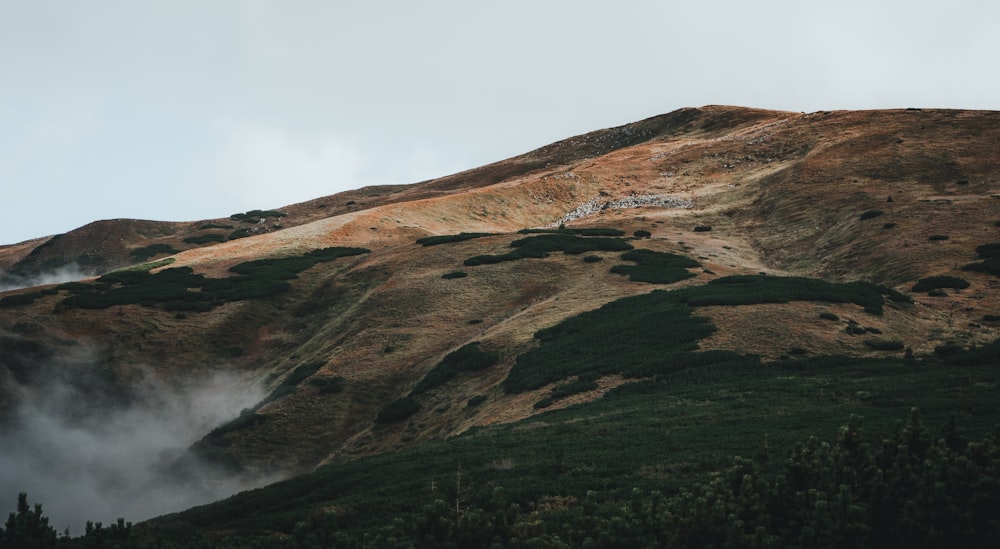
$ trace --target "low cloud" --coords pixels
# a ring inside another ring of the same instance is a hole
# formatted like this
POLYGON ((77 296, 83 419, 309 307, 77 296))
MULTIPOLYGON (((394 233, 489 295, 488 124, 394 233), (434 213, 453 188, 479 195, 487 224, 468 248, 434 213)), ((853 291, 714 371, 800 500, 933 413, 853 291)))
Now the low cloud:
POLYGON ((58 284, 85 279, 96 274, 83 271, 75 264, 71 264, 54 270, 45 272, 37 275, 28 277, 12 275, 7 273, 0 272, 0 293, 20 289, 53 284, 58 284))
POLYGON ((94 362, 76 356, 45 366, 47 381, 38 383, 39 375, 33 375, 31 387, 8 379, 6 384, 13 392, 18 404, 0 428, 0 511, 15 505, 17 493, 27 492, 31 501, 41 502, 51 524, 59 531, 67 529, 78 535, 88 520, 109 523, 120 517, 134 522, 216 500, 277 478, 251 478, 237 475, 193 457, 186 449, 211 429, 231 419, 263 397, 262 389, 227 373, 189 377, 183 386, 169 385, 150 372, 125 384, 114 380, 94 362))

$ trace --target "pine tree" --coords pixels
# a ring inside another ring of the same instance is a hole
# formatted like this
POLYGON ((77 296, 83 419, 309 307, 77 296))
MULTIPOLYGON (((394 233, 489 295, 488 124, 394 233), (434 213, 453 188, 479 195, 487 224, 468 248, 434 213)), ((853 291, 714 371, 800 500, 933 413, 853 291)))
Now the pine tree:
POLYGON ((57 532, 49 524, 48 518, 43 516, 41 503, 36 503, 32 510, 27 503, 27 494, 22 492, 18 497, 17 513, 11 513, 0 535, 0 549, 47 549, 56 547, 57 532))

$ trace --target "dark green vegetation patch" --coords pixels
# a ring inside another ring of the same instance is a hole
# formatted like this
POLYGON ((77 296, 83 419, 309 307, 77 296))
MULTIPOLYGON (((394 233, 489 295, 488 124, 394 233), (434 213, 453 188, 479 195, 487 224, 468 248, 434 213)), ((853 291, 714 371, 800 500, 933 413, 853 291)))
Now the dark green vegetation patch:
POLYGON ((561 234, 585 236, 602 236, 613 237, 624 236, 625 232, 621 230, 612 228, 560 228, 556 229, 524 229, 517 231, 522 234, 561 234))
POLYGON ((335 247, 311 251, 301 256, 255 260, 233 266, 228 270, 239 275, 226 278, 207 278, 194 272, 190 267, 168 268, 152 274, 146 269, 123 270, 103 275, 93 284, 63 284, 59 289, 69 291, 71 295, 62 301, 62 306, 89 309, 102 309, 118 305, 139 304, 150 306, 161 305, 164 310, 205 312, 228 302, 266 297, 286 291, 290 286, 287 281, 296 277, 301 272, 319 263, 332 261, 338 258, 368 253, 366 249, 335 247))
POLYGON ((976 249, 977 254, 983 259, 981 262, 969 264, 963 267, 963 270, 985 273, 1000 277, 1000 243, 991 243, 978 246, 976 249))
POLYGON ((0 307, 30 305, 37 299, 44 297, 46 294, 39 291, 34 291, 6 296, 0 299, 0 307))
POLYGON ((180 252, 172 247, 173 246, 161 243, 157 243, 130 251, 130 257, 139 262, 144 262, 157 255, 165 254, 169 256, 180 252))
POLYGON ((217 243, 224 242, 228 239, 225 235, 217 233, 209 233, 203 235, 188 237, 183 240, 186 243, 201 245, 211 243, 217 243))
POLYGON ((303 381, 314 374, 325 365, 325 361, 317 361, 299 365, 279 384, 263 402, 268 402, 282 397, 295 391, 296 387, 303 381))
POLYGON ((446 279, 455 279, 467 277, 468 273, 464 271, 451 271, 443 274, 441 278, 446 279))
POLYGON ((561 251, 567 254, 579 254, 596 251, 624 251, 632 249, 632 245, 620 238, 612 237, 583 237, 572 234, 560 233, 556 234, 547 234, 515 240, 509 246, 515 249, 507 254, 499 255, 480 255, 465 260, 464 265, 469 266, 491 264, 528 258, 546 258, 550 252, 561 251))
POLYGON ((695 268, 701 266, 698 262, 684 256, 663 252, 659 252, 643 249, 634 249, 620 256, 623 260, 632 261, 637 265, 616 265, 611 268, 612 273, 628 275, 630 281, 660 284, 670 284, 696 275, 686 270, 690 268, 695 268))
POLYGON ((411 395, 407 397, 393 401, 386 405, 377 415, 375 422, 381 424, 387 424, 401 421, 411 416, 420 410, 420 405, 411 395))
POLYGON ((211 531, 242 537, 228 546, 255 546, 255 540, 281 547, 338 546, 365 546, 364 540, 404 540, 417 546, 489 547, 496 546, 645 547, 770 546, 920 547, 954 541, 957 547, 996 546, 995 511, 1000 505, 1000 441, 991 433, 1000 416, 995 404, 995 384, 1000 381, 1000 348, 996 343, 980 353, 918 359, 915 367, 902 360, 816 357, 735 369, 726 365, 679 371, 647 382, 628 384, 596 401, 549 412, 519 423, 475 429, 456 437, 321 468, 312 473, 157 520, 146 530, 167 539, 189 539, 193 532, 206 532, 203 546, 211 546, 211 531))
POLYGON ((864 342, 865 345, 874 350, 883 351, 900 351, 904 349, 904 344, 900 341, 896 340, 874 339, 866 339, 864 342))
POLYGON ((477 341, 466 345, 447 355, 444 359, 425 375, 423 379, 413 389, 412 394, 420 394, 446 383, 463 372, 472 372, 484 370, 495 364, 499 361, 499 355, 494 352, 481 350, 477 341))
POLYGON ((878 217, 883 215, 884 211, 877 209, 869 210, 862 213, 859 217, 860 220, 866 220, 878 217))
POLYGON ((271 217, 281 218, 286 216, 286 214, 282 212, 273 210, 262 210, 256 209, 247 212, 234 214, 230 216, 230 219, 246 223, 259 223, 261 219, 265 219, 271 217))
POLYGON ((568 319, 552 327, 540 330, 534 335, 542 344, 520 356, 502 385, 507 392, 514 393, 535 389, 573 376, 622 374, 627 377, 650 377, 710 365, 717 367, 722 364, 735 368, 748 368, 758 364, 758 359, 729 351, 696 352, 697 342, 716 330, 707 318, 692 315, 693 307, 716 305, 744 305, 809 301, 857 304, 872 314, 882 314, 885 295, 897 301, 906 301, 907 297, 889 289, 863 282, 840 284, 798 277, 732 276, 713 280, 705 285, 670 291, 657 290, 648 294, 624 298, 568 319))
POLYGON ((918 292, 927 292, 932 290, 945 288, 958 289, 963 289, 969 287, 969 282, 959 277, 947 276, 933 276, 921 279, 912 287, 911 291, 918 292))
POLYGON ((417 239, 416 243, 425 246, 431 246, 449 243, 460 242, 494 235, 491 233, 473 232, 475 233, 463 233, 448 235, 443 235, 424 237, 417 239))

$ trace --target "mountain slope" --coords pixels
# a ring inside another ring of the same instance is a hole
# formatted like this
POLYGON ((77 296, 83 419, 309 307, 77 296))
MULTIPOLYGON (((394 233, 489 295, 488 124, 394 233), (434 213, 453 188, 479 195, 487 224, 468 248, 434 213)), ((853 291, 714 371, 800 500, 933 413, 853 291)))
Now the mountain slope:
MULTIPOLYGON (((1000 180, 997 176, 1000 113, 934 110, 798 113, 713 106, 681 111, 571 138, 512 159, 429 182, 354 191, 242 217, 186 223, 102 221, 35 245, 0 248, 8 273, 28 279, 71 264, 106 271, 136 263, 137 252, 158 243, 179 251, 137 255, 155 262, 136 287, 149 289, 149 299, 90 308, 73 305, 74 288, 50 286, 7 293, 0 311, 0 390, 11 396, 0 413, 9 421, 31 387, 77 363, 81 354, 101 372, 111 400, 138 399, 134 384, 148 374, 172 387, 194 376, 227 371, 243 386, 259 385, 266 396, 229 412, 233 423, 197 432, 196 454, 246 474, 294 474, 442 439, 483 426, 518 422, 550 410, 596 399, 631 379, 621 372, 598 376, 590 388, 536 409, 559 382, 521 392, 507 392, 502 384, 521 357, 541 345, 534 333, 605 304, 661 288, 700 288, 729 275, 802 276, 840 283, 863 280, 906 294, 913 302, 887 300, 880 315, 856 303, 812 299, 698 306, 696 313, 716 328, 689 343, 704 352, 737 352, 767 361, 800 354, 900 358, 907 347, 917 356, 932 355, 938 347, 970 348, 998 338, 996 275, 962 268, 985 259, 976 248, 998 241, 1000 180), (558 226, 618 229, 622 237, 568 235, 574 245, 613 237, 630 247, 689 258, 680 280, 664 285, 633 281, 611 267, 637 265, 617 251, 597 249, 468 266, 469 258, 510 253, 518 241, 546 235, 517 230, 558 226), (208 300, 203 280, 166 300, 153 299, 156 276, 184 267, 207 280, 253 278, 229 270, 252 261, 295 257, 329 247, 363 247, 367 252, 322 262, 282 279, 289 289, 250 299, 208 300), (440 387, 414 396, 420 410, 398 422, 377 421, 389 403, 407 398, 418 383, 450 354, 474 342, 499 358, 492 367, 455 376, 440 387), (936 295, 910 290, 919 279, 934 276, 960 277, 969 287, 939 289, 936 295), (424 236, 490 233, 425 247, 416 241, 424 236), (183 309, 177 303, 197 303, 206 310, 183 309), (242 228, 249 236, 227 239, 242 228), (817 321, 821 312, 836 320, 817 321)), ((126 286, 109 282, 108 293, 126 286)))

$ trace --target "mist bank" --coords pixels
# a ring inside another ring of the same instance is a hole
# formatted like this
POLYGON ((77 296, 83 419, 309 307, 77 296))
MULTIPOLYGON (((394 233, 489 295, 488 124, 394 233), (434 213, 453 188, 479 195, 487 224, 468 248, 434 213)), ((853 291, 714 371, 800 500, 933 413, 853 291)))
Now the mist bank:
POLYGON ((100 273, 84 270, 74 263, 57 269, 29 276, 0 271, 0 293, 22 289, 54 284, 60 284, 84 279, 94 276, 100 273))
POLYGON ((0 429, 0 513, 13 512, 18 493, 27 492, 31 501, 41 502, 55 529, 80 534, 87 521, 110 523, 119 517, 134 522, 208 502, 279 479, 279 473, 266 475, 231 471, 198 457, 187 448, 213 428, 238 416, 240 411, 259 402, 265 394, 258 385, 227 373, 199 374, 186 379, 181 385, 160 380, 150 368, 138 368, 127 384, 113 378, 96 363, 75 357, 50 360, 38 368, 47 375, 32 375, 32 383, 23 383, 2 370, 9 405, 0 429))

